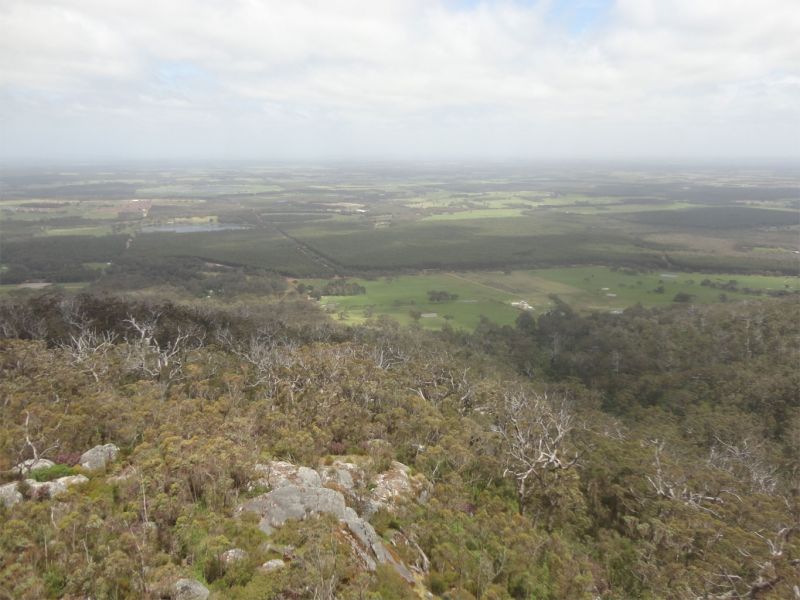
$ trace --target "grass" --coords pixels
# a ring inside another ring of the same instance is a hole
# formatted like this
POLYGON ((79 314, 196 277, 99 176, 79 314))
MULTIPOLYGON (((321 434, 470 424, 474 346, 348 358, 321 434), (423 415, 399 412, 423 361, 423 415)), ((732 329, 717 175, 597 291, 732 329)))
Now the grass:
MULTIPOLYGON (((554 293, 580 311, 610 311, 621 310, 639 303, 646 307, 670 305, 678 293, 690 294, 693 303, 710 303, 720 301, 720 294, 724 292, 730 301, 752 298, 751 294, 729 291, 701 285, 704 278, 720 284, 736 279, 739 289, 748 288, 759 290, 800 290, 800 278, 794 277, 695 273, 675 273, 667 271, 637 272, 597 266, 510 271, 484 271, 431 273, 374 279, 353 279, 368 291, 364 295, 323 297, 320 304, 336 318, 348 323, 360 323, 371 317, 388 316, 404 324, 417 322, 425 329, 439 329, 447 323, 456 328, 474 329, 482 315, 499 324, 512 324, 521 311, 510 302, 523 300, 533 307, 533 314, 541 314, 554 305, 551 297, 554 293), (429 302, 427 295, 428 290, 442 290, 459 295, 456 301, 437 303, 429 302), (437 313, 435 317, 412 318, 412 313, 437 313)), ((325 280, 302 280, 320 286, 325 280)))
POLYGON ((504 218, 521 216, 524 209, 512 208, 491 208, 487 209, 482 209, 462 210, 457 212, 431 215, 420 219, 423 221, 443 221, 473 219, 496 218, 504 218))
POLYGON ((663 271, 637 272, 630 270, 616 270, 606 267, 590 267, 574 267, 516 271, 507 274, 499 272, 485 272, 469 273, 462 276, 485 285, 516 294, 537 308, 550 306, 549 295, 554 293, 579 310, 619 310, 640 303, 644 306, 658 306, 671 304, 677 293, 691 294, 693 302, 702 303, 719 302, 721 292, 725 293, 731 301, 754 297, 742 292, 732 292, 700 285, 705 278, 720 284, 733 280, 737 280, 739 289, 748 288, 765 291, 772 290, 800 290, 800 277, 791 277, 725 274, 690 273, 663 271), (655 291, 663 286, 663 292, 655 291))
POLYGON ((112 264, 109 262, 86 262, 82 264, 88 268, 96 270, 105 271, 112 264))
POLYGON ((111 227, 107 226, 87 226, 83 227, 48 228, 41 233, 42 236, 71 236, 76 235, 99 236, 107 235, 111 233, 111 227))
POLYGON ((512 324, 520 312, 510 305, 514 295, 500 292, 450 273, 436 273, 382 278, 373 280, 361 279, 354 280, 366 289, 366 294, 355 296, 330 296, 322 298, 321 305, 335 315, 341 315, 342 320, 349 323, 363 322, 371 316, 387 315, 406 325, 416 321, 425 329, 439 329, 447 323, 457 328, 473 329, 478 323, 482 315, 502 324, 512 324), (459 296, 455 301, 436 303, 428 301, 429 290, 442 290, 459 296), (436 313, 436 317, 421 317, 415 320, 411 315, 412 311, 424 314, 436 313))

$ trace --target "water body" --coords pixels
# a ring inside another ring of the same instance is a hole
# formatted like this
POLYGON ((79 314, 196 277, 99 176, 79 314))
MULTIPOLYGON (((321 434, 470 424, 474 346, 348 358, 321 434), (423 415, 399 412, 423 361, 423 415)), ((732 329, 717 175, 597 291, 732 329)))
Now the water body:
POLYGON ((232 230, 239 230, 248 229, 249 227, 242 225, 218 223, 188 224, 184 223, 182 224, 170 224, 150 226, 143 227, 141 231, 144 233, 161 232, 187 233, 232 230))

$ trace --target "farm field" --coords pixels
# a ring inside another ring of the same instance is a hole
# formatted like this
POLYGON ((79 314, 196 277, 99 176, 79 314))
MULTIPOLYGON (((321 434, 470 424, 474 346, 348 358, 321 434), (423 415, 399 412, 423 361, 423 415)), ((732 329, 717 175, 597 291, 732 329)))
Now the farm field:
POLYGON ((781 291, 792 292, 800 290, 800 278, 727 274, 692 273, 663 271, 641 272, 625 269, 614 269, 606 267, 570 267, 505 273, 499 272, 477 272, 462 274, 464 278, 514 293, 534 307, 547 307, 552 305, 549 296, 554 294, 581 311, 599 310, 604 311, 621 310, 639 303, 646 307, 672 304, 677 294, 686 294, 691 297, 688 301, 700 303, 719 302, 721 293, 730 301, 747 299, 763 293, 781 291), (711 284, 703 285, 704 280, 711 284))
POLYGON ((699 303, 741 300, 761 295, 796 291, 800 264, 800 176, 792 169, 768 171, 614 169, 606 170, 517 165, 388 165, 324 167, 270 167, 243 165, 228 168, 198 167, 83 168, 66 171, 0 169, 3 196, 0 200, 0 279, 5 291, 49 283, 105 289, 139 289, 151 281, 201 297, 275 293, 269 279, 309 281, 345 278, 365 286, 366 295, 326 297, 322 302, 333 317, 355 323, 381 314, 428 329, 474 327, 482 316, 501 324, 512 324, 521 310, 510 303, 524 301, 533 313, 548 310, 554 294, 582 311, 619 311, 630 305, 659 306, 674 302, 699 303), (433 290, 457 295, 457 299, 431 303, 426 293, 433 290))
MULTIPOLYGON (((352 280, 365 288, 366 294, 351 296, 323 296, 319 304, 339 320, 349 323, 361 323, 369 318, 385 315, 405 324, 416 322, 425 329, 438 329, 447 324, 453 328, 473 329, 483 316, 499 324, 512 324, 523 310, 529 310, 534 314, 540 314, 555 306, 551 296, 557 296, 581 312, 599 311, 616 312, 637 304, 647 307, 671 305, 679 294, 688 295, 683 301, 697 303, 719 302, 721 293, 726 301, 746 300, 771 292, 795 292, 800 290, 800 278, 726 274, 651 272, 639 272, 601 267, 570 267, 519 271, 479 271, 436 273, 352 280), (459 296, 455 301, 430 302, 428 291, 444 291, 459 296), (525 302, 526 309, 512 306, 512 302, 525 302)), ((321 286, 325 280, 309 279, 303 283, 321 286)))
POLYGON ((473 282, 450 273, 431 274, 408 275, 375 279, 355 279, 354 281, 366 289, 366 294, 353 296, 323 296, 320 303, 325 310, 344 322, 357 323, 382 315, 390 317, 403 324, 416 322, 425 329, 439 329, 449 322, 452 327, 470 329, 476 327, 482 315, 499 324, 512 324, 520 312, 509 303, 515 299, 513 294, 491 289, 477 282, 473 282), (456 300, 442 302, 431 302, 428 297, 428 291, 444 291, 458 296, 456 300))

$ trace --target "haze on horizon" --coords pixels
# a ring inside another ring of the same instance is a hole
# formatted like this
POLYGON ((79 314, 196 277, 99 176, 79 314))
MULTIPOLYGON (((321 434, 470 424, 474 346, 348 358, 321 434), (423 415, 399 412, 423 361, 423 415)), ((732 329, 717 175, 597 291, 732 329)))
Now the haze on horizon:
POLYGON ((795 0, 653 0, 477 1, 419 0, 353 1, 163 0, 145 5, 137 0, 5 0, 0 7, 0 150, 1 160, 254 159, 277 160, 362 159, 659 159, 800 159, 800 8, 795 0))

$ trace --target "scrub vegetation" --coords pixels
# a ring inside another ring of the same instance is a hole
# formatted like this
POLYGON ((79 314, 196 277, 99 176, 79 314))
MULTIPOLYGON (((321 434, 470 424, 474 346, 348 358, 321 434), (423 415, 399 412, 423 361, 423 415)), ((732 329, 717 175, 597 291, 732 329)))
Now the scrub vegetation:
POLYGON ((244 165, 222 169, 3 170, 0 228, 0 599, 175 598, 186 588, 215 599, 586 599, 775 600, 795 597, 800 580, 800 292, 796 176, 791 172, 667 171, 656 173, 522 167, 418 167, 264 168, 244 165))

